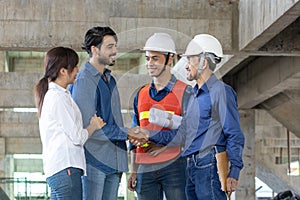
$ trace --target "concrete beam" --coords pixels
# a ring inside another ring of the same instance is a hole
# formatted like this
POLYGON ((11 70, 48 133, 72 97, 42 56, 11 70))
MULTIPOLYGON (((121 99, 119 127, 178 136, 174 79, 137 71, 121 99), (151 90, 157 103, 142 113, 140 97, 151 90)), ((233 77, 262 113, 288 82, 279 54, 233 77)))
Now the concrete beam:
MULTIPOLYGON (((9 123, 5 123, 1 122, 0 125, 2 126, 0 134, 0 154, 2 150, 2 154, 0 155, 0 176, 1 174, 1 162, 1 155, 12 154, 42 154, 42 146, 39 134, 39 129, 37 121, 35 114, 22 113, 12 114, 15 116, 11 116, 5 115, 9 118, 18 118, 23 115, 24 115, 27 121, 20 121, 19 123, 13 122, 9 123)), ((124 124, 125 127, 130 127, 131 122, 131 118, 132 112, 123 114, 124 124)), ((3 119, 3 116, 0 116, 0 119, 3 119)))
POLYGON ((238 66, 238 65, 249 57, 249 55, 247 54, 240 54, 236 55, 235 53, 235 55, 230 58, 230 59, 217 69, 215 73, 218 74, 218 75, 220 78, 224 76, 229 72, 234 69, 234 67, 238 66))
MULTIPOLYGON (((268 42, 266 44, 259 48, 260 51, 272 52, 276 54, 285 53, 295 54, 295 57, 296 56, 300 56, 299 54, 300 46, 300 38, 299 34, 300 30, 300 18, 297 18, 295 21, 278 34, 274 37, 268 42)), ((300 4, 299 6, 299 14, 300 12, 300 4)))
POLYGON ((7 137, 5 138, 12 137, 39 137, 38 118, 36 113, 27 113, 13 112, 9 111, 7 112, 0 112, 0 125, 1 123, 0 137, 7 137))
MULTIPOLYGON (((154 31, 162 30, 169 31, 168 30, 186 37, 191 37, 201 32, 210 33, 217 36, 222 42, 226 48, 230 50, 232 43, 232 12, 237 6, 237 1, 231 0, 225 1, 217 0, 211 1, 201 0, 196 3, 193 1, 165 1, 155 0, 150 2, 138 1, 128 1, 124 4, 121 0, 83 1, 79 0, 45 1, 47 2, 37 0, 25 1, 21 3, 17 0, 2 1, 0 5, 0 25, 2 28, 0 32, 0 50, 38 50, 43 51, 51 47, 60 45, 72 47, 77 50, 81 50, 81 45, 86 31, 93 26, 111 26, 116 32, 122 36, 120 51, 127 52, 139 49, 143 46, 148 36, 154 31)), ((181 52, 185 47, 188 42, 173 34, 177 41, 177 47, 181 52)))
POLYGON ((300 1, 277 1, 275 2, 271 0, 259 1, 245 0, 241 0, 239 4, 239 46, 238 50, 233 48, 231 52, 225 50, 226 54, 234 55, 216 71, 221 78, 245 60, 250 56, 300 56, 299 48, 299 35, 297 30, 299 29, 299 19, 298 19, 300 11, 300 1), (289 33, 280 33, 289 26, 291 27, 284 31, 289 33), (270 44, 266 44, 271 40, 270 44), (290 42, 285 41, 290 39, 290 42))
POLYGON ((41 77, 41 73, 24 73, 10 72, 8 73, 0 72, 0 108, 24 107, 35 107, 33 91, 33 89, 35 85, 41 77))
POLYGON ((271 97, 285 90, 290 89, 299 89, 300 85, 300 65, 298 64, 300 61, 300 57, 283 57, 285 58, 277 57, 275 58, 267 57, 257 59, 235 75, 236 78, 235 87, 239 97, 239 104, 240 108, 252 108, 257 105, 261 103, 271 97))
POLYGON ((300 2, 292 0, 288 1, 259 0, 255 1, 251 0, 240 0, 239 6, 240 10, 239 24, 240 28, 240 49, 251 50, 255 50, 262 46, 293 22, 299 17, 300 7, 300 2))
MULTIPOLYGON (((14 108, 18 107, 23 108, 25 107, 34 108, 35 106, 33 89, 41 77, 43 73, 29 73, 17 72, 1 73, 0 71, 0 108, 14 108)), ((123 75, 117 74, 114 75, 117 81, 118 86, 121 100, 121 105, 122 109, 132 109, 132 105, 133 99, 138 89, 142 86, 146 84, 151 82, 151 77, 146 74, 132 74, 128 73, 123 75)))
MULTIPOLYGON (((36 113, 22 113, 4 112, 0 112, 0 127, 1 125, 0 134, 0 154, 3 147, 3 155, 8 154, 26 154, 24 153, 33 154, 40 154, 42 151, 42 146, 39 133, 38 120, 36 113)), ((130 111, 126 113, 123 113, 124 125, 126 127, 130 127, 131 121, 131 117, 132 113, 130 111)), ((1 174, 1 153, 0 155, 0 176, 1 174)))
POLYGON ((41 154, 42 152, 42 148, 41 141, 39 137, 13 137, 9 138, 6 138, 6 154, 41 154))
POLYGON ((292 132, 300 138, 300 126, 299 122, 300 116, 300 105, 299 101, 300 97, 300 91, 298 90, 289 90, 282 93, 281 93, 262 103, 261 107, 265 108, 268 112, 270 114, 276 119, 279 121, 292 132))
POLYGON ((232 19, 215 19, 213 20, 204 18, 202 19, 169 19, 159 18, 161 19, 153 18, 128 18, 112 17, 110 19, 110 23, 115 29, 118 33, 120 38, 119 50, 122 52, 136 51, 137 50, 144 46, 146 39, 151 35, 156 32, 165 32, 170 34, 176 43, 176 48, 178 53, 183 53, 188 43, 193 37, 195 35, 201 33, 208 33, 213 35, 217 37, 222 43, 223 47, 225 51, 232 51, 232 37, 231 39, 232 32, 231 28, 227 28, 232 26, 232 19))

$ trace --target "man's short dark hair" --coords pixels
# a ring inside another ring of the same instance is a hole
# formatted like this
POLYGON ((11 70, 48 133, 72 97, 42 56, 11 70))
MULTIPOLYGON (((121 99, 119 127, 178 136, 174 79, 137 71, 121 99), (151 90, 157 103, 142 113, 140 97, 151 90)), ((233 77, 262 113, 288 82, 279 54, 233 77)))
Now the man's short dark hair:
POLYGON ((85 41, 84 41, 82 49, 86 50, 90 57, 92 56, 91 49, 92 46, 96 46, 99 48, 101 47, 104 36, 109 35, 113 36, 117 43, 118 39, 116 33, 109 27, 94 27, 90 29, 89 29, 86 34, 85 37, 85 41))

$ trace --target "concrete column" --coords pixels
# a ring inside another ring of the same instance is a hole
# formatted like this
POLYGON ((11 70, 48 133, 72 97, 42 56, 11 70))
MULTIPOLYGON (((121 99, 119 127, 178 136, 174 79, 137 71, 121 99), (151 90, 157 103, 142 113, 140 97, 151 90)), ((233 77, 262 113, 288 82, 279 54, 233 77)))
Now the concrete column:
POLYGON ((5 70, 5 51, 0 51, 0 72, 4 72, 5 70))
POLYGON ((245 137, 245 143, 243 155, 244 168, 241 172, 239 180, 239 185, 236 191, 235 198, 237 200, 243 200, 241 199, 250 200, 255 200, 255 110, 249 110, 241 110, 240 113, 240 117, 241 127, 244 133, 245 137))
MULTIPOLYGON (((0 137, 0 178, 6 177, 5 176, 5 164, 4 166, 5 160, 5 139, 2 137, 0 137)), ((0 182, 0 187, 1 189, 0 194, 0 198, 1 200, 3 195, 4 197, 3 190, 4 186, 5 188, 5 184, 1 184, 0 182)))
MULTIPOLYGON (((5 177, 9 178, 13 178, 14 176, 14 158, 12 154, 7 154, 4 161, 5 163, 5 177)), ((10 199, 14 199, 14 182, 7 182, 4 186, 4 188, 3 188, 5 192, 10 199)))
POLYGON ((0 177, 4 177, 5 175, 5 170, 4 166, 5 168, 4 162, 5 164, 5 138, 0 137, 0 177))

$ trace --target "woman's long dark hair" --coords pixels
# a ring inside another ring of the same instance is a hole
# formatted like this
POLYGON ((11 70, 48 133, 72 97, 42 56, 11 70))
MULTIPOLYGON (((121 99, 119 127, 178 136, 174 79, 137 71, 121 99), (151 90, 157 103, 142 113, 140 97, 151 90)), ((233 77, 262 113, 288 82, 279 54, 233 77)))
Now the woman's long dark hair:
POLYGON ((79 61, 79 58, 77 53, 73 50, 69 48, 63 47, 56 47, 51 49, 46 53, 46 55, 44 61, 44 69, 45 73, 43 77, 44 78, 41 78, 37 84, 34 89, 35 99, 36 105, 38 109, 38 115, 40 118, 41 114, 42 108, 45 95, 48 90, 48 83, 52 81, 55 81, 59 75, 60 69, 63 68, 67 69, 70 74, 77 65, 79 61))

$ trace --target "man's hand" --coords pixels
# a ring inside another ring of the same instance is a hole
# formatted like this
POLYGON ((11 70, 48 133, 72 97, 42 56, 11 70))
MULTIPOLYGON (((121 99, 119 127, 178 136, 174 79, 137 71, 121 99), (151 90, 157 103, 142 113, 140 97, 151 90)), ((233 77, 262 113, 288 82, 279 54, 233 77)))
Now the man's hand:
POLYGON ((135 127, 130 129, 128 129, 128 138, 131 143, 136 146, 140 146, 148 142, 149 138, 149 132, 147 130, 143 129, 138 126, 135 127))
POLYGON ((232 193, 233 192, 236 190, 236 185, 237 187, 238 181, 236 179, 228 177, 226 182, 228 195, 230 198, 230 196, 232 193))
POLYGON ((152 143, 150 143, 149 146, 148 146, 144 148, 145 152, 146 152, 153 156, 156 156, 166 149, 168 147, 164 146, 156 145, 152 143))
POLYGON ((135 173, 131 173, 129 176, 127 183, 127 186, 130 191, 135 191, 136 187, 136 178, 137 174, 135 173))

